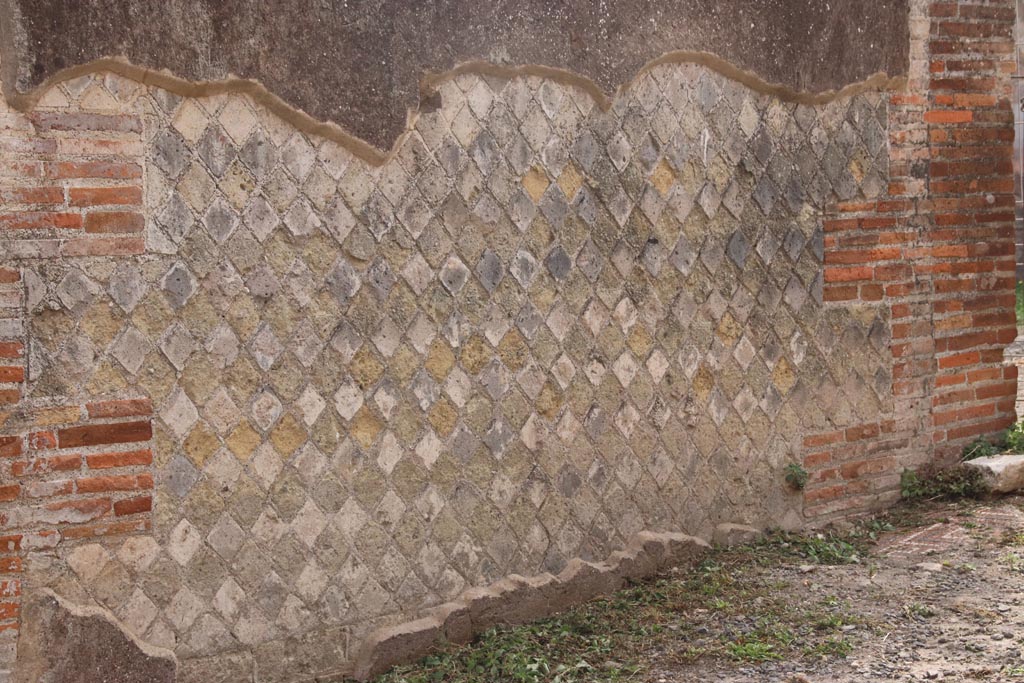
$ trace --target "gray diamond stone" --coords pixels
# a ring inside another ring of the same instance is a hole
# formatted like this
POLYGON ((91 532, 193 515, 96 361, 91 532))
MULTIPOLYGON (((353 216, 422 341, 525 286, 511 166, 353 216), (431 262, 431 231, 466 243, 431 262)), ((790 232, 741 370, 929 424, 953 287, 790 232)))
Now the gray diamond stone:
POLYGON ((219 197, 212 202, 205 215, 203 221, 210 235, 219 243, 223 243, 234 231, 238 223, 238 216, 226 201, 219 197))
POLYGON ((367 280, 372 287, 381 298, 386 297, 397 280, 387 260, 380 258, 373 262, 367 270, 367 280))
POLYGON ((152 160, 171 180, 176 179, 188 163, 188 150, 183 140, 172 130, 164 129, 155 136, 152 143, 152 160))
POLYGON ((440 279, 444 287, 452 294, 456 294, 463 288, 467 281, 469 272, 468 269, 457 256, 451 255, 442 267, 440 274, 440 279))
POLYGON ((510 271, 515 279, 525 288, 529 286, 535 276, 537 264, 535 257, 529 252, 525 250, 521 250, 516 253, 510 268, 510 271))
POLYGON ((729 257, 735 264, 738 268, 742 269, 749 254, 749 245, 745 236, 741 230, 737 230, 733 235, 728 244, 727 251, 729 257))
POLYGON ((178 192, 173 192, 163 209, 157 216, 157 222, 163 227, 167 237, 177 244, 189 234, 195 222, 191 209, 178 192))
POLYGON ((263 178, 268 174, 275 164, 277 159, 277 152, 272 143, 261 129, 257 129, 250 136, 239 153, 239 159, 259 178, 263 178))
POLYGON ((246 285, 249 291, 256 299, 267 300, 277 294, 281 286, 279 280, 269 266, 262 264, 251 273, 246 281, 246 285))
POLYGON ((689 274, 696 260, 698 255, 692 244, 685 235, 681 235, 668 259, 676 269, 685 276, 689 274))
POLYGON ((359 275, 343 256, 337 262, 327 276, 325 282, 329 291, 343 306, 359 290, 361 283, 359 275))
POLYGON ((485 251, 477 265, 477 273, 483 285, 489 292, 493 292, 500 282, 504 274, 503 268, 500 260, 496 253, 489 249, 485 251))
POLYGON ((182 455, 178 453, 163 470, 161 474, 164 486, 174 495, 179 498, 184 498, 195 484, 199 477, 198 470, 182 455))
POLYGON ((162 280, 161 284, 168 299, 176 308, 180 308, 186 304, 196 291, 196 282, 193 275, 183 263, 178 262, 166 273, 162 280))
POLYGON ((219 178, 223 175, 237 154, 236 150, 230 138, 218 124, 210 124, 199 141, 196 148, 199 155, 213 174, 219 178))
POLYGON ((56 291, 57 297, 64 306, 75 315, 79 315, 85 311, 95 299, 98 289, 96 284, 79 270, 75 269, 69 271, 60 283, 56 291))
POLYGON ((787 234, 783 244, 784 248, 790 259, 794 262, 798 260, 801 252, 806 242, 806 239, 801 231, 797 228, 792 228, 787 234))
POLYGON ((561 245, 557 245, 549 254, 545 260, 545 264, 553 277, 558 280, 566 278, 570 272, 572 267, 572 261, 563 249, 561 245))
POLYGON ((257 196, 251 199, 244 212, 244 221, 259 241, 264 241, 276 229, 280 221, 272 206, 262 196, 257 196))

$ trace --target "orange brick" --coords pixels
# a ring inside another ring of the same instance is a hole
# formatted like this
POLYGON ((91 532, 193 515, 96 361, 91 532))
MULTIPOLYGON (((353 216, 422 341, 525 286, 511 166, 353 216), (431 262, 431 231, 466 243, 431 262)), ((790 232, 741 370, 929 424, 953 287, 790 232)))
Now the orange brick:
POLYGON ((20 366, 0 366, 0 383, 20 383, 24 381, 24 368, 20 366))
POLYGON ((144 228, 144 220, 142 214, 137 212, 91 212, 85 216, 85 232, 90 233, 135 233, 142 232, 144 228))
POLYGON ((153 488, 153 477, 147 473, 138 475, 122 475, 95 477, 80 479, 76 482, 76 492, 81 493, 92 493, 148 489, 153 488))
POLYGON ((4 436, 0 438, 0 457, 7 458, 12 457, 16 457, 22 454, 23 450, 23 445, 22 438, 18 436, 4 436))
POLYGON ((24 344, 21 342, 0 342, 0 358, 11 359, 16 359, 24 356, 24 344))
POLYGON ((152 414, 152 402, 148 399, 130 399, 86 404, 88 415, 92 418, 109 418, 139 416, 144 416, 152 414))
POLYGON ((73 455, 61 455, 25 461, 19 461, 12 463, 11 471, 14 476, 19 477, 27 475, 40 474, 57 471, 79 470, 81 466, 81 455, 73 455))
POLYGON ((117 501, 114 505, 114 512, 115 516, 124 516, 152 511, 152 496, 139 496, 133 498, 117 501))
POLYGON ((147 441, 152 437, 152 429, 149 421, 137 421, 135 422, 81 426, 62 429, 58 431, 58 437, 60 448, 66 448, 147 441))
POLYGON ((127 205, 136 206, 141 205, 142 199, 141 187, 133 186, 121 187, 71 188, 69 192, 71 206, 78 206, 127 205))
POLYGON ((95 454, 86 456, 87 463, 90 469, 107 469, 120 467, 150 465, 152 462, 152 453, 149 449, 124 452, 95 454))
POLYGON ((0 229, 15 230, 75 229, 82 229, 82 215, 77 213, 27 211, 0 215, 0 229))
POLYGON ((968 110, 932 110, 924 114, 924 120, 929 123, 953 124, 964 123, 970 123, 973 119, 973 112, 968 110))

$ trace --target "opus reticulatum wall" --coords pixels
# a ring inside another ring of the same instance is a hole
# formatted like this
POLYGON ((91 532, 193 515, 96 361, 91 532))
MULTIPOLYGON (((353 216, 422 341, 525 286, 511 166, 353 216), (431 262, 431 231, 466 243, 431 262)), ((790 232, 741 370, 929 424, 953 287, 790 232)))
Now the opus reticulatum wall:
POLYGON ((29 112, 3 112, 3 212, 0 216, 0 534, 0 665, 17 681, 21 605, 40 595, 97 611, 143 647, 172 659, 178 680, 210 680, 211 672, 270 682, 347 672, 368 635, 506 576, 559 572, 574 558, 601 561, 644 530, 708 536, 723 521, 794 528, 880 507, 897 498, 900 470, 948 456, 967 438, 998 430, 1012 420, 1015 370, 1000 366, 1001 347, 1013 340, 1012 128, 1008 76, 1013 66, 1012 2, 917 3, 911 9, 910 76, 884 90, 862 87, 798 104, 730 79, 712 64, 665 63, 646 70, 604 110, 582 87, 540 76, 463 73, 440 84, 437 108, 419 111, 385 163, 373 166, 341 143, 295 128, 243 93, 185 97, 104 72, 53 84, 29 112), (786 488, 783 469, 794 462, 812 473, 804 493, 786 488))

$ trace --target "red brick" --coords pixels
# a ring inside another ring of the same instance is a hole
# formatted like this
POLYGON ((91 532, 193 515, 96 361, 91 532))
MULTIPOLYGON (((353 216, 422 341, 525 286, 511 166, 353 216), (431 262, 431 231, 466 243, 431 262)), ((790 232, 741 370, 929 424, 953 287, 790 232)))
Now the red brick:
POLYGON ((49 162, 46 166, 46 177, 57 179, 74 178, 138 179, 142 177, 142 169, 139 164, 128 162, 82 161, 65 161, 63 162, 49 162))
POLYGON ((0 136, 0 151, 18 154, 29 154, 38 155, 56 152, 57 144, 55 140, 34 138, 27 138, 0 136))
POLYGON ((947 124, 968 123, 973 120, 973 112, 968 110, 934 110, 925 113, 923 119, 929 123, 942 123, 947 124))
POLYGON ((939 359, 938 364, 940 369, 955 368, 976 364, 980 362, 980 353, 973 351, 944 357, 939 359))
POLYGON ((804 447, 814 448, 838 443, 844 440, 844 431, 833 431, 830 432, 806 436, 803 440, 804 447))
POLYGON ((0 358, 9 359, 16 359, 24 356, 24 344, 21 342, 0 342, 0 358))
POLYGON ((7 502, 15 500, 19 495, 21 488, 19 484, 12 484, 8 485, 0 485, 0 502, 7 502))
POLYGON ((133 422, 82 426, 66 428, 59 430, 58 437, 60 448, 84 447, 89 446, 147 441, 152 437, 152 429, 149 421, 137 421, 133 422))
POLYGON ((76 483, 76 492, 81 493, 93 493, 134 490, 141 489, 150 489, 154 486, 152 476, 148 474, 138 475, 121 475, 94 477, 79 479, 76 483))
POLYGON ((94 454, 86 456, 87 463, 90 469, 107 469, 121 467, 149 465, 152 463, 152 452, 148 449, 123 452, 94 454))
POLYGON ((4 161, 0 163, 0 177, 30 178, 41 177, 43 170, 43 165, 37 161, 4 161))
POLYGON ((803 463, 805 467, 814 469, 830 462, 831 458, 829 452, 822 452, 820 453, 814 453, 806 455, 805 454, 803 463))
POLYGON ((141 187, 133 186, 121 187, 71 188, 69 192, 71 206, 84 206, 123 205, 136 206, 141 205, 142 199, 141 187))
POLYGON ((868 280, 872 279, 873 270, 869 267, 850 267, 846 268, 832 267, 826 267, 824 278, 825 282, 847 282, 861 280, 868 280))
POLYGON ((7 553, 14 553, 20 551, 23 538, 23 534, 16 533, 15 534, 0 536, 0 554, 7 553))
POLYGON ((823 297, 824 301, 829 302, 847 301, 856 299, 858 295, 858 286, 850 286, 838 287, 834 286, 830 287, 825 287, 823 291, 823 297))
POLYGON ((66 496, 74 493, 74 482, 71 480, 63 479, 61 480, 44 480, 27 482, 24 491, 25 495, 32 498, 49 498, 66 496))
POLYGON ((150 517, 146 517, 93 525, 83 525, 61 529, 61 535, 66 540, 75 540, 144 532, 151 530, 151 521, 150 517))
POLYGON ((0 215, 0 229, 13 230, 75 229, 82 229, 82 216, 78 213, 50 212, 28 211, 0 215))
POLYGON ((62 188, 53 186, 47 187, 12 187, 0 188, 0 203, 9 204, 61 204, 64 200, 64 193, 62 188))
POLYGON ((144 220, 142 214, 137 212, 92 212, 85 215, 85 232, 90 233, 135 233, 142 232, 144 228, 144 220))
POLYGON ((825 259, 826 265, 835 264, 866 264, 875 263, 879 261, 892 260, 898 259, 902 257, 902 251, 897 248, 880 248, 876 249, 868 249, 826 252, 825 259))
POLYGON ((20 383, 24 381, 24 368, 20 366, 0 366, 0 383, 20 383))
POLYGON ((16 457, 22 454, 23 450, 23 442, 21 436, 0 436, 0 457, 7 458, 12 457, 16 457))
POLYGON ((13 601, 2 601, 0 604, 0 619, 6 620, 9 619, 18 619, 20 616, 20 603, 13 601))
POLYGON ((845 485, 837 485, 819 489, 805 491, 804 496, 804 500, 808 503, 826 500, 832 500, 845 494, 847 489, 845 485))
POLYGON ((81 468, 81 455, 76 454, 72 455, 58 455, 46 458, 41 458, 25 461, 19 461, 12 463, 11 471, 14 476, 19 477, 27 475, 42 474, 50 472, 77 470, 81 468))
POLYGON ((152 402, 148 399, 130 399, 86 404, 86 408, 90 418, 110 418, 152 415, 152 402))
POLYGON ((108 513, 111 508, 111 502, 109 498, 100 498, 96 499, 72 500, 52 503, 44 507, 47 512, 56 513, 64 519, 66 523, 79 523, 96 519, 108 513))
POLYGON ((114 512, 115 516, 124 516, 152 511, 152 496, 140 496, 132 498, 118 501, 114 503, 114 512))

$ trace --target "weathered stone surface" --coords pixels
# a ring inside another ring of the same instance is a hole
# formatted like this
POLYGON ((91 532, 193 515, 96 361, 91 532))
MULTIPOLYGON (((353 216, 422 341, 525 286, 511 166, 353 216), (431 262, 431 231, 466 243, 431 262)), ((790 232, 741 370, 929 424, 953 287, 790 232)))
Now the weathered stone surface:
POLYGON ((964 466, 980 473, 985 484, 992 493, 1007 493, 1021 490, 1024 486, 1024 455, 1012 454, 1004 454, 995 456, 978 458, 964 462, 964 466))
POLYGON ((51 593, 39 592, 24 605, 18 648, 18 657, 14 677, 15 683, 62 683, 102 681, 106 683, 175 683, 176 661, 171 653, 140 642, 136 637, 127 634, 108 616, 96 609, 74 607, 58 599, 51 593))
POLYGON ((725 547, 748 544, 757 540, 763 535, 761 531, 748 525, 728 523, 724 523, 716 526, 713 537, 713 541, 715 545, 725 547))
MULTIPOLYGON (((189 81, 219 80, 230 74, 262 82, 271 92, 318 119, 333 121, 380 149, 388 149, 405 127, 406 111, 424 98, 424 110, 439 104, 428 88, 421 94, 420 79, 477 59, 501 66, 535 65, 577 73, 608 95, 633 79, 645 64, 673 50, 705 51, 765 80, 809 92, 837 89, 879 72, 904 75, 908 62, 908 12, 906 0, 835 0, 828 4, 813 0, 685 0, 638 0, 600 5, 585 0, 482 3, 470 0, 425 3, 402 0, 356 4, 334 1, 300 9, 286 0, 252 3, 236 0, 192 0, 172 4, 117 0, 92 0, 69 3, 58 0, 4 0, 0 19, 4 91, 11 100, 65 69, 106 57, 126 56, 132 63, 155 70, 166 69, 189 81)), ((217 177, 225 171, 235 150, 226 151, 220 137, 209 132, 202 145, 217 177)))

